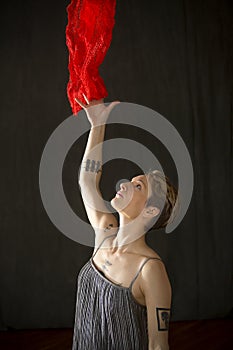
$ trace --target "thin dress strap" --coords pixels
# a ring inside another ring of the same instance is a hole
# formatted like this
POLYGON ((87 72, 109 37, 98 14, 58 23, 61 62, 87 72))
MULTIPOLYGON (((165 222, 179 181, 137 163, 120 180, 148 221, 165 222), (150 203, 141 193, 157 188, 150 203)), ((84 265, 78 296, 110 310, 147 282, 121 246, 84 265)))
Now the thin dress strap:
POLYGON ((99 249, 102 245, 104 241, 108 238, 113 237, 111 236, 116 236, 116 234, 111 234, 113 235, 106 236, 102 241, 92 256, 92 258, 93 258, 99 249))
POLYGON ((148 257, 150 258, 146 258, 142 264, 139 270, 131 282, 129 288, 131 291, 133 284, 137 278, 143 267, 146 263, 148 260, 153 259, 157 259, 162 261, 162 259, 154 257, 154 258, 152 257, 148 257))

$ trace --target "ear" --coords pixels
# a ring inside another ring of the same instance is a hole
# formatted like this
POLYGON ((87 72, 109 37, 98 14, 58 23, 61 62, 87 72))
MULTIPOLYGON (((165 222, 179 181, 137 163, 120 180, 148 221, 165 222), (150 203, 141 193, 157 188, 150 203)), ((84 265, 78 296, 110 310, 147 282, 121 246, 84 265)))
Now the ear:
POLYGON ((156 216, 160 213, 160 209, 156 207, 152 206, 147 206, 149 207, 144 208, 144 211, 143 216, 146 217, 151 218, 156 216))

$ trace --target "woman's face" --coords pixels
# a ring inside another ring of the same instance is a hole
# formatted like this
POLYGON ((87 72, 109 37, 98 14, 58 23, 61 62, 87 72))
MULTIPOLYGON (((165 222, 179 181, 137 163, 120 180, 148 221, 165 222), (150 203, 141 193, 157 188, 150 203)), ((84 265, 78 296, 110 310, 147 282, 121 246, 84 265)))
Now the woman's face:
POLYGON ((134 219, 142 212, 145 207, 146 202, 150 195, 150 189, 149 182, 146 175, 139 175, 132 178, 131 182, 125 182, 120 185, 120 189, 116 195, 111 201, 111 205, 120 213, 125 215, 130 219, 134 219))

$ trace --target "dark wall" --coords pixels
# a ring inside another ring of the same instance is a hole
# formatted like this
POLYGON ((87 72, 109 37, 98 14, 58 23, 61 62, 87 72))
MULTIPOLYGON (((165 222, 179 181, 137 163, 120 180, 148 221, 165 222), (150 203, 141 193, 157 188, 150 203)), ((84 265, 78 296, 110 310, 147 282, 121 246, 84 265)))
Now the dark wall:
MULTIPOLYGON (((148 233, 147 241, 164 259, 173 288, 172 320, 180 320, 225 317, 232 307, 232 217, 231 213, 232 167, 232 23, 232 1, 161 1, 119 0, 117 4, 112 43, 100 71, 109 92, 107 102, 117 99, 147 106, 159 112, 175 126, 186 144, 193 162, 194 174, 194 190, 192 200, 187 213, 179 227, 172 234, 164 234, 164 230, 148 233)), ((65 41, 65 29, 67 21, 66 7, 70 1, 22 1, 6 2, 1 6, 1 92, 1 197, 0 221, 1 225, 0 264, 1 281, 0 292, 0 329, 62 327, 73 327, 76 295, 76 278, 79 270, 91 255, 93 249, 70 240, 53 225, 44 209, 39 190, 39 164, 45 144, 56 127, 72 114, 66 94, 66 85, 68 81, 68 53, 65 41)), ((75 212, 85 218, 85 214, 77 185, 77 171, 87 138, 87 134, 74 144, 66 158, 63 170, 63 182, 67 199, 75 212)), ((176 183, 176 170, 169 155, 162 145, 133 128, 107 126, 106 138, 129 136, 150 147, 160 161, 167 175, 176 183)), ((105 198, 109 200, 114 190, 114 181, 134 175, 137 166, 127 161, 117 161, 106 164, 101 183, 105 198)))

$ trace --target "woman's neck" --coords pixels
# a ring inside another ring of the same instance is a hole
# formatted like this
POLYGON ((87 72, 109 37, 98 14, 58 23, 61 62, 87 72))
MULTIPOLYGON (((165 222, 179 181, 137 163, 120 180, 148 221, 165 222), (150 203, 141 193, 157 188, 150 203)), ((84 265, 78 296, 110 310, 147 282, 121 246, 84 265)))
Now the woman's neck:
POLYGON ((118 231, 116 236, 113 241, 112 247, 112 251, 115 253, 135 252, 135 253, 140 251, 146 247, 145 236, 146 233, 144 227, 144 223, 137 218, 132 220, 120 215, 120 223, 118 231))

